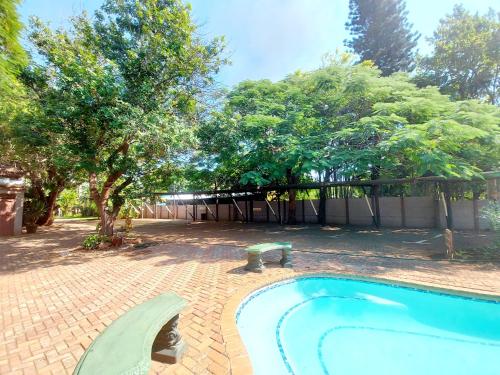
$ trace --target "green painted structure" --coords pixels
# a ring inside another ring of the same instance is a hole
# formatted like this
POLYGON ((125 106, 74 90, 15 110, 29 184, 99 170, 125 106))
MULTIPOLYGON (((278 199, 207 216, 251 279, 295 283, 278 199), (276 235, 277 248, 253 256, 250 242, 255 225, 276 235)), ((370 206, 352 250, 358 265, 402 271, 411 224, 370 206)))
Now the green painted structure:
POLYGON ((160 332, 165 334, 168 347, 164 348, 176 358, 170 359, 170 363, 175 362, 182 353, 184 345, 177 331, 177 325, 178 315, 188 302, 173 292, 169 292, 158 296, 148 301, 134 307, 118 318, 97 337, 82 356, 74 371, 74 375, 94 375, 98 374, 115 375, 133 375, 148 374, 151 364, 153 343, 160 332))
POLYGON ((292 267, 291 257, 292 245, 290 242, 274 242, 270 243, 262 243, 250 246, 245 249, 248 255, 248 261, 245 270, 256 272, 261 272, 265 269, 262 258, 262 254, 268 251, 277 250, 282 250, 282 257, 280 263, 282 267, 292 267))

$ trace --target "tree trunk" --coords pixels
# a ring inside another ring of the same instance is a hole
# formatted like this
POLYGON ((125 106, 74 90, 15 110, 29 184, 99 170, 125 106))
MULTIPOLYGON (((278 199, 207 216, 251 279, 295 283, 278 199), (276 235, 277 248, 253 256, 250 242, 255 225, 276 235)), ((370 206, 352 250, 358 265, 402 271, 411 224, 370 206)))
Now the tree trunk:
POLYGON ((114 225, 115 219, 112 214, 108 209, 106 202, 101 202, 98 204, 100 220, 100 225, 99 234, 105 236, 112 237, 114 232, 114 225))
POLYGON ((59 195, 60 191, 61 191, 59 186, 50 191, 49 195, 43 198, 45 205, 45 211, 42 215, 37 221, 37 225, 42 226, 49 226, 53 224, 54 220, 54 212, 56 204, 56 201, 59 195))
MULTIPOLYGON (((319 206, 318 219, 318 223, 323 226, 326 225, 326 210, 327 194, 327 190, 325 187, 321 187, 319 191, 319 206)), ((326 170, 325 173, 324 177, 323 182, 329 182, 332 171, 330 170, 326 170)), ((321 178, 320 181, 321 183, 321 178)))
POLYGON ((120 184, 116 186, 114 185, 119 178, 124 174, 120 171, 114 173, 109 175, 104 183, 101 191, 99 192, 97 185, 97 177, 95 173, 89 173, 89 186, 91 195, 98 209, 100 218, 100 227, 99 234, 112 237, 114 233, 114 225, 124 201, 120 194, 126 187, 132 183, 132 177, 128 177, 120 184), (112 210, 109 208, 108 203, 110 199, 113 204, 112 210))
MULTIPOLYGON (((295 225, 297 223, 296 216, 296 189, 288 189, 288 197, 289 199, 287 224, 291 225, 295 225)), ((287 183, 290 184, 295 184, 299 181, 296 175, 293 175, 291 170, 287 170, 287 183)))

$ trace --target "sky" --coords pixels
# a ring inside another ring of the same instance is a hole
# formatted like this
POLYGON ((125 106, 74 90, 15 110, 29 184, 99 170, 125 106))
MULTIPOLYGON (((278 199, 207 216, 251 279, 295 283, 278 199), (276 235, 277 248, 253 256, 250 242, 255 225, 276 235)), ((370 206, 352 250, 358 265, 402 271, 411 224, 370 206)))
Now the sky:
MULTIPOLYGON (((298 70, 306 71, 320 67, 325 54, 346 51, 342 42, 350 36, 344 27, 348 17, 348 0, 191 0, 193 21, 199 26, 199 33, 207 39, 216 36, 224 35, 227 43, 227 55, 232 64, 222 68, 217 77, 218 82, 224 86, 230 87, 245 79, 269 79, 276 81, 298 70)), ((484 14, 490 7, 500 11, 500 0, 407 0, 408 19, 422 35, 418 46, 419 52, 424 54, 430 52, 430 46, 426 39, 432 35, 440 19, 451 12, 455 4, 461 2, 467 10, 484 14)), ((23 22, 27 23, 30 16, 35 15, 48 22, 55 28, 68 26, 68 19, 84 10, 91 13, 102 4, 104 0, 24 0, 19 8, 23 22)))

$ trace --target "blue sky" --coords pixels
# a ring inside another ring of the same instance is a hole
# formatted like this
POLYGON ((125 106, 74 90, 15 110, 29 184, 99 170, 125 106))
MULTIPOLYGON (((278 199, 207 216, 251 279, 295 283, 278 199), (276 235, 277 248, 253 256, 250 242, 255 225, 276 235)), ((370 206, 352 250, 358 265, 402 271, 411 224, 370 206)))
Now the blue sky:
MULTIPOLYGON (((233 64, 223 68, 218 76, 218 81, 226 86, 231 86, 242 80, 267 78, 273 80, 278 80, 297 70, 309 70, 319 67, 325 54, 344 50, 343 40, 349 37, 344 27, 348 14, 348 0, 191 0, 193 18, 200 27, 200 33, 207 37, 219 35, 225 35, 228 45, 228 55, 233 64)), ((42 19, 50 22, 53 27, 66 27, 68 18, 86 9, 91 14, 104 0, 24 0, 19 9, 23 20, 27 22, 29 16, 36 15, 42 19)), ((430 50, 425 38, 430 36, 436 27, 440 18, 451 11, 453 7, 460 0, 407 0, 410 21, 422 35, 419 44, 419 50, 424 53, 430 50)), ((500 2, 492 0, 464 0, 460 2, 468 9, 474 12, 485 13, 491 6, 498 11, 500 2)))

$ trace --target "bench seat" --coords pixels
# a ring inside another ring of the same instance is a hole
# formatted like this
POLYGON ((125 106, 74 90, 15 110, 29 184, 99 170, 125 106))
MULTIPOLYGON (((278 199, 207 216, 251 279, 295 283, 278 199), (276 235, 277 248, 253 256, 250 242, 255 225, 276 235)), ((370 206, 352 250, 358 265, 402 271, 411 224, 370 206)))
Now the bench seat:
POLYGON ((292 267, 291 257, 292 245, 290 242, 273 242, 269 243, 262 243, 250 246, 245 249, 247 251, 248 259, 247 265, 245 266, 245 270, 256 272, 261 272, 265 269, 262 258, 262 254, 268 251, 277 250, 282 250, 282 257, 280 263, 282 267, 292 267))
POLYGON ((162 342, 166 345, 157 352, 161 358, 162 351, 168 355, 173 354, 175 358, 165 357, 165 362, 173 363, 177 359, 176 354, 180 355, 184 348, 184 344, 177 332, 177 324, 180 311, 187 305, 187 301, 172 292, 158 296, 148 301, 134 307, 122 315, 108 326, 92 343, 83 355, 74 371, 74 374, 85 375, 105 374, 110 375, 132 375, 147 374, 151 365, 152 348, 159 333, 165 338, 162 342))

